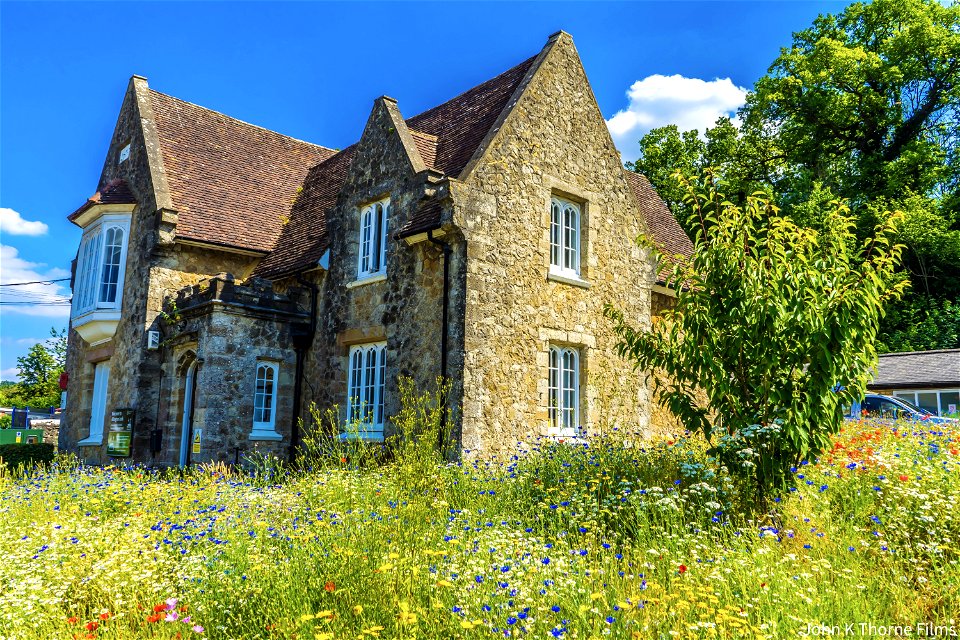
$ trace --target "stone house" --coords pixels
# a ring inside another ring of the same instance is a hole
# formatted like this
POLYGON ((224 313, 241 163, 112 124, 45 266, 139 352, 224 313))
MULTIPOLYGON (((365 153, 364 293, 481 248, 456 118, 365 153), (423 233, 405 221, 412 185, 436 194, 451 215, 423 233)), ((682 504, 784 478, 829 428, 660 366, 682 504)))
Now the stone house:
POLYGON ((358 143, 339 151, 290 138, 154 91, 137 75, 129 83, 96 193, 69 217, 84 230, 75 267, 67 369, 69 378, 60 446, 94 462, 116 455, 161 465, 236 459, 254 449, 288 456, 312 424, 308 406, 334 407, 356 436, 377 441, 391 434, 390 417, 399 410, 398 377, 407 375, 423 390, 442 376, 452 381, 453 435, 464 450, 484 453, 513 448, 518 441, 542 436, 569 437, 615 426, 647 432, 655 415, 647 385, 618 355, 603 306, 611 302, 644 326, 672 295, 656 278, 652 253, 636 241, 647 236, 668 256, 689 254, 692 245, 647 180, 624 170, 569 34, 558 32, 535 57, 422 114, 406 119, 393 98, 377 98, 358 143))

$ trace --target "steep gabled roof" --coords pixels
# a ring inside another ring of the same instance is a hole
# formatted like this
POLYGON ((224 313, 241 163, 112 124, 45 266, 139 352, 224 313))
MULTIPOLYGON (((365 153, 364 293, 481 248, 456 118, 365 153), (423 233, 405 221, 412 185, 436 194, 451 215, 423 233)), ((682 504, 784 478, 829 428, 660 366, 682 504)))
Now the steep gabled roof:
POLYGON ((285 136, 155 91, 149 90, 163 163, 174 208, 178 211, 177 234, 179 238, 263 252, 269 251, 280 236, 282 220, 290 211, 291 205, 310 168, 335 154, 333 150, 285 136))
POLYGON ((115 179, 107 184, 101 189, 88 198, 88 200, 76 210, 68 216, 68 220, 73 221, 83 213, 92 207, 97 205, 120 204, 137 204, 137 201, 130 190, 126 182, 122 179, 115 179))
POLYGON ((459 176, 497 119, 536 58, 535 55, 501 74, 438 106, 406 120, 410 129, 437 137, 437 145, 434 162, 427 165, 452 178, 459 176))
MULTIPOLYGON (((624 174, 634 194, 651 233, 654 244, 662 255, 667 268, 676 263, 678 259, 689 259, 693 253, 692 242, 665 203, 645 176, 625 169, 624 174)), ((658 278, 662 283, 662 278, 658 278)))
POLYGON ((288 221, 283 227, 277 246, 256 268, 255 274, 267 277, 279 277, 316 265, 329 244, 326 223, 326 211, 335 205, 357 146, 353 145, 329 158, 310 170, 292 207, 288 221))
MULTIPOLYGON (((415 144, 426 166, 445 175, 455 177, 460 174, 497 120, 533 62, 534 57, 442 104, 405 121, 415 144)), ((288 222, 276 243, 276 247, 255 270, 256 275, 273 278, 281 277, 315 265, 329 244, 326 229, 325 211, 334 205, 355 148, 351 147, 311 170, 288 222)), ((400 234, 407 235, 437 226, 441 208, 428 206, 414 216, 400 234)))

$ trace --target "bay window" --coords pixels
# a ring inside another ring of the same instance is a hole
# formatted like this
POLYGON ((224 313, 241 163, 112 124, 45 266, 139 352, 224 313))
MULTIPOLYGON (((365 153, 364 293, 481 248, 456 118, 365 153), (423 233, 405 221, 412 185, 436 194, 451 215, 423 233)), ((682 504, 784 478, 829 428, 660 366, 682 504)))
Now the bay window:
POLYGON ((74 318, 99 309, 119 310, 121 305, 124 269, 128 241, 130 216, 123 214, 106 214, 85 230, 80 246, 74 283, 74 290, 72 314, 74 318))

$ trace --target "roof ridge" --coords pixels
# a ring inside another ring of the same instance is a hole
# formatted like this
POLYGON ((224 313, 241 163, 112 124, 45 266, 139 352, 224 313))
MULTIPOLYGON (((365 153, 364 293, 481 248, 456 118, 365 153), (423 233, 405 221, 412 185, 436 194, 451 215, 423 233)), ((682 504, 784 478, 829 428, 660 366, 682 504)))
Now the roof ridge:
POLYGON ((151 88, 147 89, 152 93, 157 94, 176 101, 228 119, 246 126, 254 128, 294 141, 309 145, 323 150, 337 152, 332 148, 281 133, 277 131, 258 125, 254 124, 212 109, 203 106, 151 88))
POLYGON ((960 353, 960 348, 950 348, 948 349, 940 349, 916 351, 900 352, 891 352, 882 354, 878 354, 878 357, 886 357, 901 356, 936 353, 951 353, 955 352, 960 353))

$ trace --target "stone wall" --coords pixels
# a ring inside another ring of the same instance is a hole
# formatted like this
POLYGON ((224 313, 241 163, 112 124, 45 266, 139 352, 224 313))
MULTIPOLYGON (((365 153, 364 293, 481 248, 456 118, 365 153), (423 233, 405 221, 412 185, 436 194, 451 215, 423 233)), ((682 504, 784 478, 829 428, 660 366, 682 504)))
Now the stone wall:
POLYGON ((146 351, 147 331, 158 328, 158 319, 164 300, 185 286, 222 271, 229 271, 242 277, 249 274, 259 258, 210 248, 183 245, 175 241, 176 212, 170 209, 170 198, 163 176, 158 142, 152 126, 152 108, 144 79, 134 77, 125 96, 105 160, 99 187, 119 177, 125 180, 139 203, 131 218, 121 308, 121 318, 114 336, 108 343, 91 347, 71 328, 68 338, 67 370, 70 376, 59 441, 62 449, 75 452, 89 462, 107 462, 105 445, 77 448, 76 443, 89 434, 95 362, 110 359, 111 372, 106 405, 108 415, 115 408, 132 408, 137 412, 132 450, 138 460, 149 451, 149 432, 156 427, 162 353, 146 351), (120 149, 130 143, 130 157, 122 163, 118 163, 120 149))
POLYGON ((281 295, 272 290, 269 282, 255 279, 239 286, 229 274, 222 274, 180 291, 176 299, 178 314, 167 327, 160 376, 163 382, 157 412, 157 423, 162 431, 162 451, 147 458, 150 463, 161 465, 179 465, 184 433, 187 385, 191 369, 196 380, 193 402, 193 430, 202 432, 200 452, 190 454, 189 463, 216 461, 234 462, 257 452, 287 458, 290 448, 296 362, 292 333, 294 327, 308 323, 309 313, 298 305, 298 295, 281 295), (274 423, 279 439, 259 438, 253 434, 253 408, 257 366, 260 361, 278 364, 278 372, 274 423))
POLYGON ((75 330, 70 329, 68 339, 67 370, 70 376, 67 391, 67 405, 62 418, 60 442, 63 449, 76 452, 91 462, 105 462, 105 446, 77 448, 75 443, 89 434, 94 370, 95 362, 110 359, 112 372, 107 397, 107 415, 113 407, 136 407, 138 379, 136 375, 142 360, 144 333, 146 322, 144 301, 148 285, 149 257, 154 245, 155 216, 158 206, 150 164, 151 148, 144 136, 141 120, 146 114, 142 110, 149 107, 142 80, 133 78, 127 91, 106 157, 98 189, 118 177, 125 180, 139 203, 131 218, 121 309, 121 318, 114 336, 108 343, 94 347, 87 345, 75 330), (128 160, 118 163, 119 151, 128 143, 131 150, 128 160))
MULTIPOLYGON (((385 398, 385 416, 395 416, 400 407, 396 381, 401 375, 414 378, 419 389, 429 388, 441 373, 440 360, 442 281, 442 248, 425 241, 410 246, 394 236, 425 199, 436 196, 435 176, 424 168, 394 101, 388 98, 377 99, 351 165, 337 205, 327 214, 327 229, 331 239, 328 273, 311 276, 320 287, 317 332, 305 365, 304 416, 310 423, 306 407, 312 402, 322 411, 337 405, 341 421, 346 419, 348 352, 353 345, 379 341, 387 341, 385 398), (363 205, 389 196, 391 205, 386 256, 386 279, 357 282, 360 212, 363 205)), ((384 427, 387 435, 392 432, 389 423, 384 427)))
POLYGON ((462 184, 453 184, 454 220, 466 238, 465 311, 464 326, 465 344, 463 445, 470 450, 512 450, 518 441, 551 434, 548 419, 548 349, 552 344, 576 346, 581 356, 581 419, 588 432, 615 428, 646 433, 649 423, 649 393, 641 378, 614 351, 615 339, 602 308, 607 302, 617 306, 639 327, 649 323, 652 262, 634 240, 646 231, 641 213, 623 174, 620 162, 569 35, 560 33, 535 62, 520 98, 462 184), (555 194, 581 204, 581 275, 584 285, 548 280, 550 201, 555 194))

